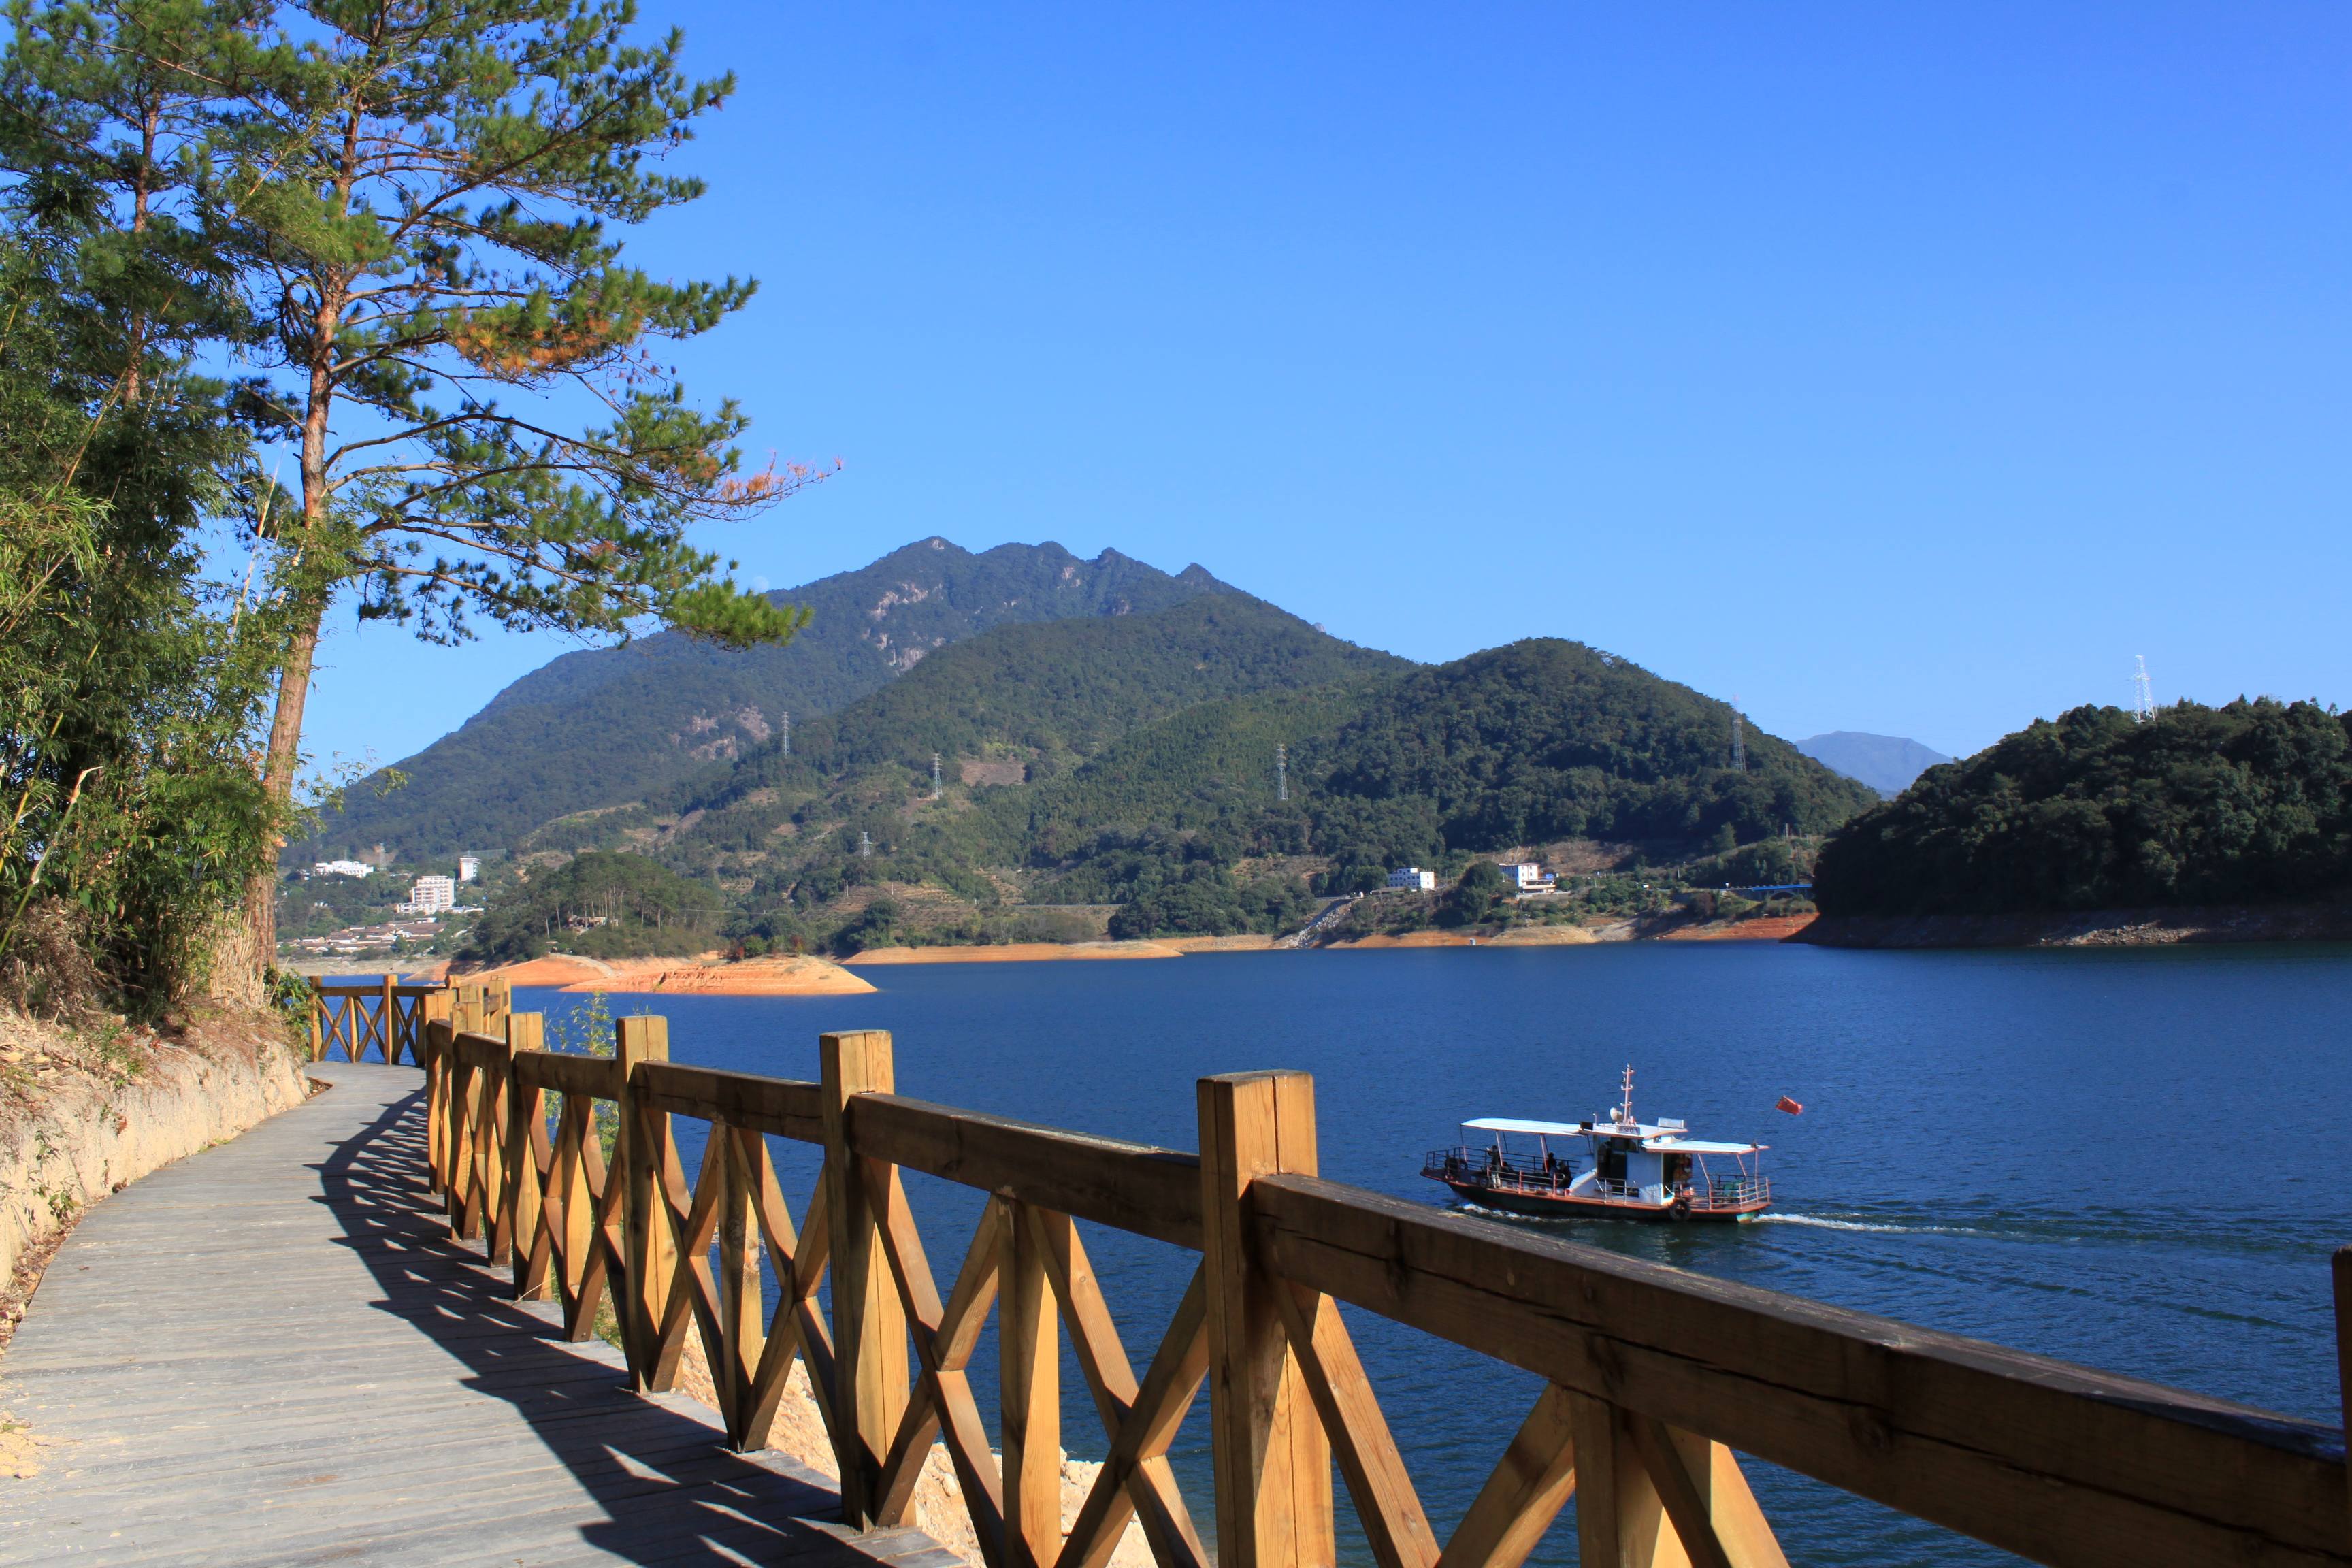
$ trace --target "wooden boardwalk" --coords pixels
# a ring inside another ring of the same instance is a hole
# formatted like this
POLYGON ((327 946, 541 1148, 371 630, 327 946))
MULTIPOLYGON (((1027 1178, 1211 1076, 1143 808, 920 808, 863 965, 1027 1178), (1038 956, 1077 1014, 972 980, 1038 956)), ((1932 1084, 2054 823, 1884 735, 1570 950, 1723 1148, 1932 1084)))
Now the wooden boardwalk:
POLYGON ((151 1175, 94 1209, 56 1258, 0 1370, 0 1406, 31 1426, 44 1445, 42 1474, 0 1484, 0 1563, 478 1564, 798 1563, 808 1568, 957 1568, 961 1561, 911 1529, 845 1539, 831 1483, 781 1456, 730 1454, 713 1415, 683 1396, 630 1394, 619 1352, 599 1342, 567 1345, 551 1333, 551 1304, 513 1302, 508 1282, 449 1240, 440 1204, 425 1194, 422 1074, 415 1069, 321 1063, 310 1069, 335 1088, 236 1140, 151 1175))

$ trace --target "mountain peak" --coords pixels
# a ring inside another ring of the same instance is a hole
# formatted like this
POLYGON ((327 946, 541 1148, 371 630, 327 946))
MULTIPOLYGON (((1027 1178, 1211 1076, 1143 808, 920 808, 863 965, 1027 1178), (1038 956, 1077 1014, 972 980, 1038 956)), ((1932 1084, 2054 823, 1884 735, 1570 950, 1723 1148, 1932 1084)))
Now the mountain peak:
POLYGON ((1086 562, 1056 542, 1001 543, 977 554, 936 533, 892 550, 866 566, 769 594, 772 601, 809 606, 813 623, 787 647, 730 650, 664 631, 625 647, 567 652, 508 687, 456 732, 398 764, 411 783, 385 796, 362 789, 320 842, 383 843, 407 853, 453 851, 508 842, 553 816, 629 802, 708 764, 724 762, 763 742, 787 712, 797 721, 833 710, 890 684, 943 647, 1000 625, 1105 616, 1148 616, 1207 594, 1234 592, 1196 565, 1176 577, 1111 548, 1086 562))
POLYGON ((1927 768, 1954 760, 1912 739, 1853 731, 1832 731, 1795 742, 1798 750, 1836 772, 1863 783, 1889 799, 1903 793, 1927 768))

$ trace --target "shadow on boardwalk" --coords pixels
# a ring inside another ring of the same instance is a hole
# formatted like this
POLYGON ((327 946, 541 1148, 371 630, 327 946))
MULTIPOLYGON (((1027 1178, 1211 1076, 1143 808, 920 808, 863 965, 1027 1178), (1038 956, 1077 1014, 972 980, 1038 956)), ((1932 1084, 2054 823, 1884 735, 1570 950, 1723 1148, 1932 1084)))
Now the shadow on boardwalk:
POLYGON ((877 1532, 849 1545, 832 1528, 814 1524, 839 1508, 832 1489, 781 1456, 738 1456, 720 1446, 711 1424, 678 1408, 683 1396, 641 1397, 629 1392, 617 1353, 603 1344, 567 1345, 547 1306, 511 1300, 504 1273, 488 1268, 477 1250, 448 1240, 442 1205, 425 1189, 425 1127, 421 1094, 391 1104, 373 1125, 346 1142, 320 1165, 323 1201, 383 1292, 376 1306, 432 1341, 465 1367, 464 1385, 480 1396, 506 1402, 608 1518, 582 1527, 583 1542, 621 1561, 639 1563, 768 1563, 815 1554, 848 1564, 877 1557, 915 1568, 952 1568, 961 1562, 913 1531, 877 1532))
POLYGON ((789 1563, 810 1568, 960 1568, 959 1561, 911 1529, 844 1539, 830 1483, 780 1455, 730 1453, 714 1415, 682 1396, 629 1394, 616 1350, 561 1342, 550 1304, 514 1302, 506 1277, 450 1239, 438 1205, 425 1192, 421 1075, 413 1069, 329 1063, 313 1070, 337 1087, 232 1141, 152 1174, 95 1207, 58 1255, 0 1370, 0 1405, 40 1440, 40 1474, 0 1484, 0 1565, 369 1564, 369 1568, 789 1563))

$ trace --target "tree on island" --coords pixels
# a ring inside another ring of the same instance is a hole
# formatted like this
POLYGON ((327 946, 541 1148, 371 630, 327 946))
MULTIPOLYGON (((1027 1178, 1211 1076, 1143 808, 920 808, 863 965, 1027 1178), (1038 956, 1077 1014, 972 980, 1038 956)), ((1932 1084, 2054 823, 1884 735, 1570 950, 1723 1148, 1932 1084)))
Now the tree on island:
MULTIPOLYGON (((121 0, 111 5, 19 5, 11 53, 29 106, 102 130, 127 111, 100 66, 128 61, 153 79, 204 78, 201 130, 183 137, 190 221, 217 254, 239 314, 212 336, 239 364, 230 413, 263 445, 292 448, 296 472, 282 502, 257 463, 244 476, 246 531, 270 564, 269 592, 283 621, 275 704, 260 769, 268 797, 282 819, 289 811, 318 640, 330 609, 353 600, 360 618, 407 624, 428 641, 464 639, 470 614, 507 627, 621 637, 647 617, 734 646, 789 639, 806 617, 734 586, 719 559, 686 542, 693 523, 751 513, 822 476, 799 465, 745 472, 736 443, 747 422, 733 402, 698 410, 648 349, 707 331, 750 300, 752 281, 664 283, 625 263, 616 232, 702 195, 701 182, 654 171, 733 89, 732 77, 693 81, 679 70, 680 35, 633 45, 628 0, 487 0, 428 7, 382 0, 305 0, 297 5, 121 0), (158 18, 226 20, 195 49, 158 18)), ((249 879, 240 927, 215 962, 214 990, 251 998, 274 948, 274 876, 265 868, 249 879)))
POLYGON ((2243 698, 2217 708, 2182 700, 2143 721, 2119 708, 2084 706, 2032 724, 1971 757, 1928 769, 1906 792, 1842 826, 1822 847, 1814 871, 1815 899, 1825 915, 1976 915, 2210 904, 2258 904, 2343 895, 2352 885, 2352 718, 2312 702, 2243 698))

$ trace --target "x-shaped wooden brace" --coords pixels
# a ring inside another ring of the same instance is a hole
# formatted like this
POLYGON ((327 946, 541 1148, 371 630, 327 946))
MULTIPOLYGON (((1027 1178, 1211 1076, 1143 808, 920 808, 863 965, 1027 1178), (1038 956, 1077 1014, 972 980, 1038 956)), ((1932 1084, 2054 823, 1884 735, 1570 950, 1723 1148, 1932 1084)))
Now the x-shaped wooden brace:
POLYGON ((1160 1568, 1203 1568, 1208 1560, 1164 1455, 1207 1373, 1206 1289, 1202 1271, 1197 1268, 1141 1383, 1138 1384, 1076 1229, 1068 1215, 1029 1210, 1076 1356, 1110 1439, 1108 1455, 1064 1543, 1055 1568, 1102 1568, 1115 1550, 1130 1515, 1139 1517, 1160 1568))
POLYGON ((797 1240, 761 1134, 713 1121, 691 1201, 688 1202, 675 1143, 666 1144, 662 1154, 660 1210, 669 1226, 678 1263, 650 1353, 650 1386, 664 1390, 673 1385, 689 1318, 700 1334, 730 1441, 740 1450, 763 1447, 795 1354, 811 1347, 812 1386, 826 1385, 817 1398, 830 1434, 830 1345, 813 1301, 823 1263, 819 1212, 812 1210, 814 1257, 796 1267, 797 1240), (709 1256, 730 1183, 747 1192, 779 1281, 781 1301, 756 1363, 727 1342, 719 1286, 709 1256), (781 1340, 780 1354, 769 1353, 781 1340))
POLYGON ((756 1134, 739 1134, 751 1180, 752 1205, 771 1265, 779 1284, 779 1300, 740 1405, 743 1430, 732 1436, 739 1450, 751 1451, 765 1447, 796 1356, 806 1361, 812 1396, 837 1454, 842 1440, 832 1401, 835 1373, 832 1339, 814 1300, 828 1265, 829 1230, 825 1182, 821 1174, 803 1226, 796 1236, 763 1139, 756 1134))
MULTIPOLYGON (((1277 1289, 1277 1305, 1309 1391, 1380 1568, 1519 1568, 1576 1489, 1579 1440, 1593 1464, 1611 1468, 1620 1449, 1630 1452, 1655 1489, 1664 1514, 1695 1568, 1787 1568, 1734 1468, 1713 1485, 1737 1489, 1731 1516, 1745 1525, 1726 1537, 1673 1435, 1662 1423, 1548 1384, 1455 1531, 1441 1552, 1335 1302, 1320 1293, 1286 1283, 1277 1289)), ((1613 1485, 1598 1488, 1614 1510, 1613 1485)), ((1617 1525, 1611 1520, 1606 1536, 1614 1542, 1617 1525)))
POLYGON ((622 1211, 625 1184, 608 1177, 593 1119, 593 1101, 585 1095, 565 1094, 541 1205, 541 1236, 532 1242, 535 1256, 543 1242, 562 1265, 553 1271, 561 1303, 566 1341, 581 1342, 593 1336, 595 1313, 609 1286, 619 1300, 619 1283, 625 1275, 622 1211), (587 1225, 577 1227, 573 1213, 575 1204, 588 1210, 587 1225))
POLYGON ((921 1374, 881 1468, 874 1517, 883 1525, 903 1524, 911 1508, 914 1489, 935 1436, 944 1438, 987 1568, 1001 1568, 1003 1535, 1002 1476, 974 1402, 966 1371, 997 1291, 1001 1233, 1006 1221, 1005 1204, 994 1197, 988 1202, 950 1298, 942 1303, 896 1167, 861 1159, 858 1163, 908 1326, 921 1374))
POLYGON ((832 1342, 814 1300, 827 1265, 828 1235, 824 1183, 821 1177, 806 1226, 796 1235, 762 1134, 713 1121, 690 1201, 674 1143, 666 1145, 661 1157, 658 1211, 670 1230, 677 1263, 650 1354, 649 1386, 662 1390, 673 1385, 689 1321, 701 1336, 730 1443, 740 1452, 766 1447, 796 1357, 807 1360, 813 1400, 837 1449, 841 1439, 831 1400, 834 1373, 832 1342), (755 1358, 748 1354, 748 1344, 729 1345, 709 1252, 729 1182, 743 1184, 779 1288, 779 1300, 755 1358))

